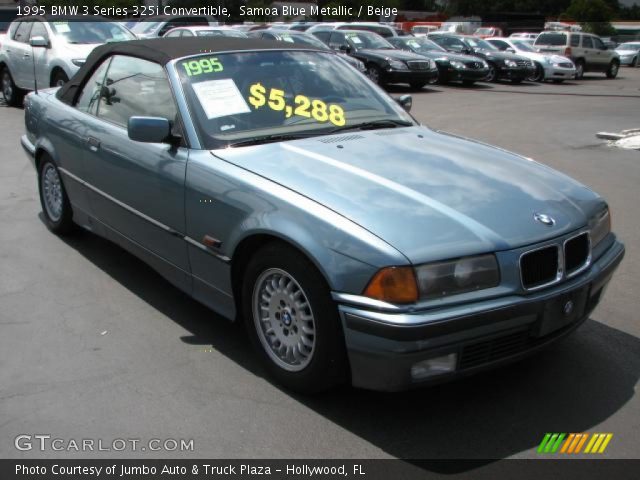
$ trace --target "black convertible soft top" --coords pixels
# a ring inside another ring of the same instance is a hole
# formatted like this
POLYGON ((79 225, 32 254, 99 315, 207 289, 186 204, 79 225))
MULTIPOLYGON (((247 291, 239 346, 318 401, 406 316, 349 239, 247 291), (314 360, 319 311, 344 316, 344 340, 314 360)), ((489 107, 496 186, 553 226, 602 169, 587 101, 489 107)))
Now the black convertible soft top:
POLYGON ((275 41, 250 38, 226 37, 218 37, 161 38, 108 43, 95 48, 88 57, 86 62, 74 76, 57 92, 57 96, 62 102, 73 105, 81 87, 99 65, 108 57, 115 54, 132 56, 164 65, 174 59, 202 53, 215 53, 233 51, 285 50, 318 50, 311 46, 299 45, 291 46, 291 44, 275 41))

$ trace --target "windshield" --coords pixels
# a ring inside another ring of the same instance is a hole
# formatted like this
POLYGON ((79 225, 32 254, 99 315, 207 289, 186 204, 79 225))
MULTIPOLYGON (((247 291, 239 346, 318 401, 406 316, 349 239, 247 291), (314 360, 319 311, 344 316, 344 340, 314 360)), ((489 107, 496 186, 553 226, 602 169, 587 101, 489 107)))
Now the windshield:
POLYGON ((420 52, 429 52, 433 51, 438 52, 446 52, 446 50, 434 42, 424 37, 419 37, 417 38, 412 38, 404 40, 405 44, 413 50, 420 52))
POLYGON ((536 52, 536 50, 528 43, 524 41, 512 41, 513 45, 515 46, 517 50, 528 52, 536 52))
POLYGON ((475 33, 480 35, 491 34, 492 34, 493 30, 492 28, 478 28, 475 33))
POLYGON ((302 34, 280 33, 278 35, 280 40, 291 43, 312 46, 319 49, 325 50, 329 50, 329 47, 320 40, 314 36, 310 35, 302 34))
POLYGON ((64 38, 68 44, 98 44, 110 42, 132 40, 136 38, 133 34, 116 22, 89 22, 67 21, 55 21, 50 24, 56 35, 64 38))
POLYGON ((567 42, 567 35, 563 33, 541 33, 537 38, 534 45, 564 46, 567 42))
POLYGON ((315 51, 260 51, 196 56, 175 62, 175 66, 183 84, 192 117, 204 148, 213 149, 272 136, 298 135, 302 136, 327 134, 333 130, 378 121, 398 122, 410 125, 416 124, 400 106, 357 71, 345 63, 336 60, 335 54, 315 51))
POLYGON ((346 37, 351 46, 357 49, 393 49, 394 47, 385 39, 374 33, 361 31, 363 32, 349 32, 345 34, 346 37))
POLYGON ((483 40, 471 37, 469 37, 465 39, 466 41, 471 47, 486 50, 496 50, 498 49, 489 43, 483 40))
POLYGON ((140 21, 131 28, 134 33, 149 33, 154 31, 158 29, 164 22, 150 21, 140 21))

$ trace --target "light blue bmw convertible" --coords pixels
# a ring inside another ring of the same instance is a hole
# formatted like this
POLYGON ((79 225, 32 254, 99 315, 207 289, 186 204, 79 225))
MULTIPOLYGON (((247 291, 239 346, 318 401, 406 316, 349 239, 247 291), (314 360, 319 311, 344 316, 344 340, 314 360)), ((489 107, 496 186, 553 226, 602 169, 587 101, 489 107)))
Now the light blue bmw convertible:
POLYGON ((431 130, 409 116, 410 97, 394 100, 332 52, 259 40, 224 38, 147 40, 106 45, 95 49, 81 70, 63 88, 31 94, 25 100, 26 133, 21 143, 35 165, 44 218, 53 233, 68 234, 78 226, 110 239, 147 262, 166 279, 226 318, 243 320, 265 367, 279 383, 301 392, 321 391, 343 382, 374 390, 398 390, 457 377, 518 359, 575 330, 595 308, 625 251, 611 230, 607 203, 590 189, 539 163, 485 144, 431 130))

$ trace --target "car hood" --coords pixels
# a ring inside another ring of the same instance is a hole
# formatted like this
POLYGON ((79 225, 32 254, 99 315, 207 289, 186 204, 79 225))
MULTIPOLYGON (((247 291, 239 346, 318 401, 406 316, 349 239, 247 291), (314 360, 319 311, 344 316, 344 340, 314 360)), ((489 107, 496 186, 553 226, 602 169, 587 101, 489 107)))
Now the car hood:
POLYGON ((412 52, 400 50, 392 49, 359 49, 355 52, 371 57, 374 57, 382 59, 401 60, 401 61, 420 60, 424 58, 422 56, 412 52))
MULTIPOLYGON (((614 51, 618 53, 620 55, 633 55, 639 52, 635 50, 616 49, 614 51)), ((1 35, 0 37, 1 39, 1 35)))
POLYGON ((522 55, 505 52, 489 50, 476 50, 476 53, 479 53, 485 56, 486 58, 491 59, 505 60, 510 59, 515 61, 516 60, 522 59, 522 55))
POLYGON ((546 53, 532 52, 518 51, 517 55, 537 62, 544 63, 548 59, 554 63, 569 62, 572 61, 566 57, 554 54, 546 53))
POLYGON ((449 61, 470 62, 478 61, 482 61, 481 58, 468 55, 459 54, 448 52, 429 51, 425 52, 415 52, 416 54, 425 56, 432 59, 445 59, 449 61))
POLYGON ((212 150, 215 156, 295 191, 335 211, 388 242, 415 264, 457 256, 510 249, 544 240, 584 227, 590 214, 603 204, 601 198, 584 186, 562 174, 529 159, 480 143, 416 126, 415 127, 356 132, 247 147, 212 150), (552 216, 556 225, 547 226, 533 220, 536 212, 552 216))

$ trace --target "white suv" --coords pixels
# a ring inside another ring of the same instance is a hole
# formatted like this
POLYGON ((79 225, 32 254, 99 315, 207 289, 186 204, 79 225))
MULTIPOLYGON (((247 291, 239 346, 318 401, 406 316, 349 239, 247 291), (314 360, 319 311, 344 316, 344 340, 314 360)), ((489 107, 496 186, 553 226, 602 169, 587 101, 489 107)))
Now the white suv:
POLYGON ((90 52, 98 45, 112 41, 132 40, 136 37, 124 27, 115 22, 103 21, 81 21, 56 17, 55 21, 50 21, 45 17, 25 17, 12 22, 0 48, 0 85, 6 104, 19 106, 25 92, 34 89, 36 78, 38 87, 44 88, 63 85, 83 65, 90 52))
POLYGON ((569 31, 543 31, 534 42, 534 48, 543 53, 554 53, 568 57, 574 62, 576 69, 576 79, 582 78, 585 72, 593 71, 598 72, 604 72, 608 78, 616 78, 620 65, 619 53, 609 49, 598 36, 586 33, 569 31))

